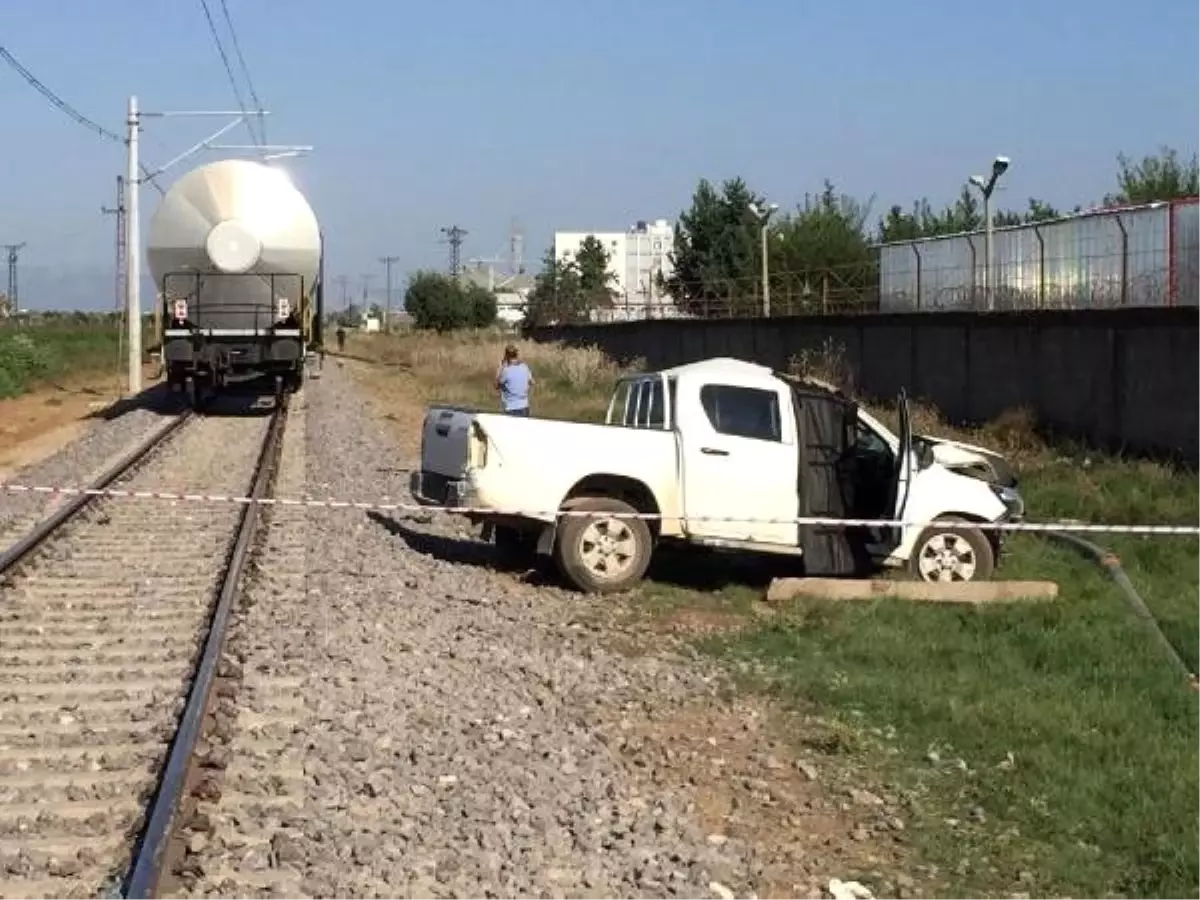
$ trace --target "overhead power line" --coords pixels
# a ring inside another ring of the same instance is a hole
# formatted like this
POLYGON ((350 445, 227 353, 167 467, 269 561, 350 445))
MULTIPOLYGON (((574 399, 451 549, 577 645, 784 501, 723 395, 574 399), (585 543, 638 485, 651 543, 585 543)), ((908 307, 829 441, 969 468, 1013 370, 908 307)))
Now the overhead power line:
POLYGON ((230 61, 225 49, 211 12, 207 0, 200 0, 201 5, 212 37, 215 44, 241 112, 246 118, 247 127, 255 144, 262 146, 264 142, 251 124, 249 111, 247 105, 240 89, 230 61))
POLYGON ((0 56, 32 86, 42 94, 56 107, 80 124, 88 128, 107 140, 118 143, 124 143, 124 139, 119 135, 105 128, 81 113, 69 104, 39 80, 27 69, 5 48, 0 45, 0 56))
POLYGON ((226 0, 220 0, 222 11, 231 37, 232 43, 248 88, 255 110, 258 115, 258 124, 263 144, 268 144, 262 104, 255 90, 251 76, 238 40, 237 33, 227 6, 226 0))
MULTIPOLYGON (((4 47, 0 45, 0 57, 24 79, 56 107, 78 123, 93 131, 105 140, 124 145, 126 139, 97 123, 77 110, 39 80, 4 47)), ((166 192, 153 178, 153 174, 143 163, 141 170, 147 179, 162 195, 166 192)))

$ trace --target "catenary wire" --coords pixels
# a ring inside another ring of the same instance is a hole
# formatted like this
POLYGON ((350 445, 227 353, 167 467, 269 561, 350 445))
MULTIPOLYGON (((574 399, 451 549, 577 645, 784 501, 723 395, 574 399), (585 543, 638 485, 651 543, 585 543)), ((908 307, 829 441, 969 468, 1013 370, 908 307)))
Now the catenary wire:
MULTIPOLYGON (((120 144, 125 143, 125 139, 86 116, 73 107, 42 82, 17 60, 7 48, 0 46, 0 57, 24 79, 56 107, 78 123, 93 131, 105 140, 120 144)), ((153 173, 142 163, 140 167, 146 181, 162 194, 166 194, 164 190, 155 180, 153 173)))
POLYGON ((263 106, 254 87, 252 78, 237 36, 237 32, 228 9, 226 0, 220 0, 221 9, 231 37, 233 47, 246 83, 253 104, 258 116, 258 126, 263 145, 267 143, 265 120, 263 114, 263 106))

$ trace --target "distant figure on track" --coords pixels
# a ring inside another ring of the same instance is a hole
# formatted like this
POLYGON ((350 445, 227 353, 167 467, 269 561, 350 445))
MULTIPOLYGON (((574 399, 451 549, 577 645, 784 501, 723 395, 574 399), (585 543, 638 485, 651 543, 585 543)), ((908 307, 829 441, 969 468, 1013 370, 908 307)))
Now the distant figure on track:
POLYGON ((344 325, 340 324, 336 330, 336 339, 338 351, 340 353, 344 351, 346 332, 344 325))
POLYGON ((511 344, 506 347, 503 359, 497 372, 496 383, 504 412, 509 415, 530 416, 529 397, 530 389, 534 383, 534 378, 527 364, 519 358, 519 350, 511 344))

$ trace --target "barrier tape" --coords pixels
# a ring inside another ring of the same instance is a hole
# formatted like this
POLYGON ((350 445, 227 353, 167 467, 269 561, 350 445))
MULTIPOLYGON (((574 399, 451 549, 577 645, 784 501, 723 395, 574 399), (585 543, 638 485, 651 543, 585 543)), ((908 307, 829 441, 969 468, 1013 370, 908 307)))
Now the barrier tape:
MULTIPOLYGON (((281 497, 255 498, 233 495, 181 493, 161 491, 137 491, 113 488, 102 489, 13 484, 0 484, 0 490, 7 492, 72 496, 84 495, 103 498, 245 504, 255 503, 268 506, 358 510, 362 511, 499 515, 549 519, 557 517, 597 517, 596 511, 576 510, 541 511, 485 507, 455 507, 410 503, 281 497)), ((1200 526, 1092 524, 1069 520, 1056 522, 971 522, 971 527, 989 531, 1039 533, 1051 532, 1150 535, 1200 536, 1200 526)), ((767 519, 738 517, 681 516, 676 518, 691 522, 717 522, 751 524, 785 524, 842 527, 963 527, 962 520, 936 520, 916 521, 881 519, 855 519, 831 517, 802 517, 767 519)), ((604 518, 654 520, 664 518, 660 513, 603 513, 604 518)))

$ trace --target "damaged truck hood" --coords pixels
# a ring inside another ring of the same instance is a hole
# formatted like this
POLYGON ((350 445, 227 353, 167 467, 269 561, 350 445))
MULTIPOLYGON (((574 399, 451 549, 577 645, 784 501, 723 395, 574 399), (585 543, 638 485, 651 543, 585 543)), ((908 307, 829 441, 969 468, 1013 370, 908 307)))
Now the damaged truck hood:
POLYGON ((1016 471, 1002 456, 985 448, 957 441, 924 435, 918 435, 917 439, 927 443, 931 448, 936 461, 950 470, 974 477, 1005 487, 1015 487, 1017 483, 1016 471))

